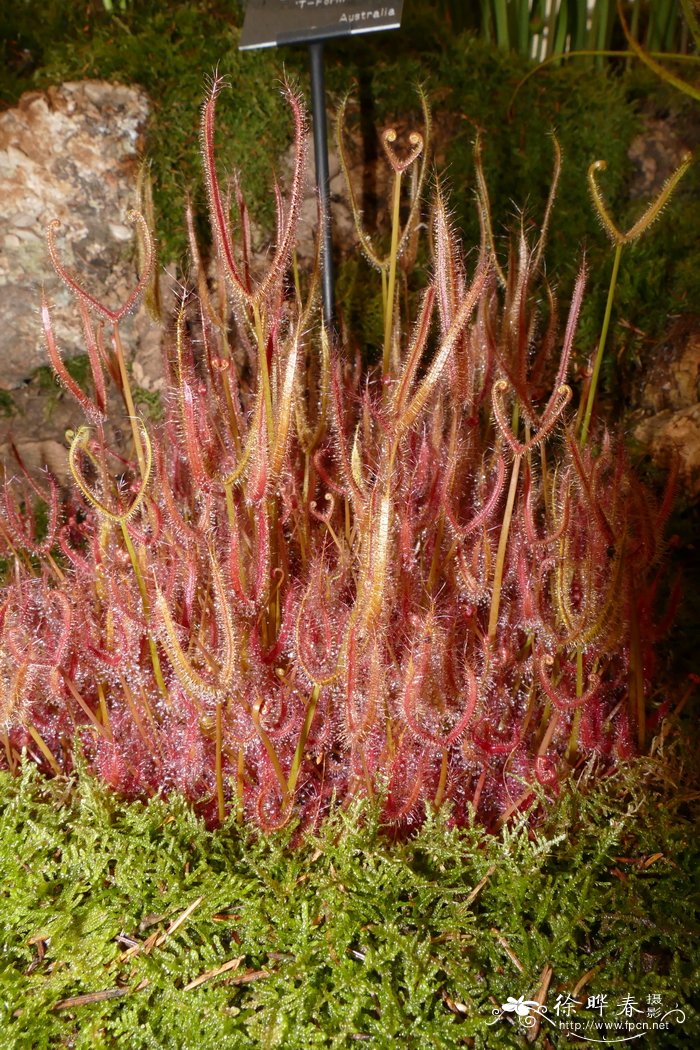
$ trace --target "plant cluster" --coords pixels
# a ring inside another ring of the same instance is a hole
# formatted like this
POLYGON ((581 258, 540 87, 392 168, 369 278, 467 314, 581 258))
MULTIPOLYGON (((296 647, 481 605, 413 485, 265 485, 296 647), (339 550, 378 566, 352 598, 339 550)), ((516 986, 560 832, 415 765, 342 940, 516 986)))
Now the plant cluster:
POLYGON ((163 361, 169 390, 162 423, 146 425, 135 410, 119 323, 148 287, 156 265, 153 235, 143 214, 134 211, 142 274, 125 303, 110 308, 63 266, 55 221, 47 233, 52 266, 76 296, 93 382, 87 393, 67 371, 54 340, 49 305, 41 310, 52 369, 83 409, 88 423, 67 435, 75 495, 63 513, 54 479, 7 481, 2 541, 12 566, 0 599, 0 696, 6 763, 15 770, 23 748, 46 770, 70 770, 77 738, 94 772, 125 796, 178 791, 215 822, 233 813, 269 832, 296 818, 315 825, 336 800, 382 796, 382 819, 400 833, 423 820, 427 810, 448 804, 452 822, 497 825, 528 805, 537 789, 553 797, 572 768, 600 775, 645 746, 655 643, 664 627, 654 615, 670 489, 658 506, 629 469, 621 443, 599 425, 590 443, 572 412, 568 370, 586 278, 580 271, 561 337, 557 299, 542 277, 543 254, 560 167, 556 141, 554 178, 539 238, 531 245, 522 232, 506 265, 498 260, 478 142, 475 148, 481 245, 468 257, 459 242, 437 180, 429 227, 433 267, 414 319, 404 317, 401 289, 415 257, 427 165, 429 122, 400 149, 392 128, 381 139, 394 179, 392 239, 385 255, 357 219, 361 246, 382 275, 385 321, 381 364, 365 366, 319 320, 316 274, 303 281, 293 255, 305 166, 306 119, 299 95, 285 88, 294 123, 295 159, 289 192, 276 191, 277 237, 262 267, 252 257, 249 214, 238 179, 221 185, 215 164, 215 110, 223 81, 216 77, 203 107, 201 139, 215 256, 209 278, 188 213, 194 287, 183 288, 163 361), (125 415, 122 445, 114 445, 111 387, 122 399, 125 415), (44 533, 35 527, 34 500, 46 503, 44 533))

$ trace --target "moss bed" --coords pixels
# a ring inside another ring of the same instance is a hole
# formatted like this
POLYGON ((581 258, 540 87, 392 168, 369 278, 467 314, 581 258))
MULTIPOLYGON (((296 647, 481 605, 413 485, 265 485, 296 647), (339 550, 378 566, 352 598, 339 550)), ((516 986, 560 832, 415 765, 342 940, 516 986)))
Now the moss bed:
MULTIPOLYGON (((639 759, 618 775, 592 789, 566 786, 553 810, 531 830, 526 819, 497 835, 449 829, 445 814, 428 820, 418 835, 400 843, 385 838, 371 809, 337 812, 318 835, 295 845, 293 828, 269 837, 251 837, 233 823, 212 833, 178 801, 120 804, 86 776, 47 782, 29 765, 19 780, 3 775, 1 783, 0 851, 4 962, 0 971, 1 1045, 23 1050, 57 1047, 201 1048, 262 1046, 303 1049, 311 1046, 510 1047, 529 1045, 510 1014, 488 1025, 507 997, 533 999, 550 969, 548 1013, 569 994, 583 1004, 578 1020, 596 1017, 585 1005, 589 996, 607 995, 611 1020, 626 995, 646 1012, 647 997, 660 996, 664 1009, 681 1007, 686 1019, 663 1032, 648 1031, 640 1045, 663 1048, 698 1045, 700 1018, 692 1002, 698 974, 697 843, 692 822, 698 794, 688 782, 682 738, 669 722, 652 758, 639 759)), ((539 1046, 572 1046, 565 1032, 543 1022, 539 1046)))

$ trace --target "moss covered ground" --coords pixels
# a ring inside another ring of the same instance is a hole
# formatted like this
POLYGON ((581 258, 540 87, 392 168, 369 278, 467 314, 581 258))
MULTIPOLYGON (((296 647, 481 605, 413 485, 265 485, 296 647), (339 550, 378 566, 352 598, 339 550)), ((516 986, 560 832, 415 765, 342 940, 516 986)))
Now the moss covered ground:
MULTIPOLYGON (((665 1048, 698 1045, 700 1019, 692 1000, 698 979, 697 843, 692 822, 698 796, 689 782, 676 732, 668 723, 653 758, 641 759, 613 778, 585 789, 567 785, 553 809, 529 831, 526 820, 494 836, 479 828, 449 829, 445 814, 430 816, 419 834, 405 842, 388 841, 368 808, 337 812, 318 834, 299 845, 292 829, 264 838, 251 836, 233 824, 212 833, 177 800, 121 804, 81 773, 73 780, 43 780, 29 764, 20 779, 1 779, 0 847, 3 960, 0 970, 0 1046, 21 1050, 55 1047, 206 1050, 222 1047, 352 1047, 513 1047, 529 1045, 511 1013, 491 1026, 494 1008, 520 996, 534 1001, 545 980, 549 1015, 569 995, 582 1003, 576 1018, 592 1018, 587 997, 607 995, 610 1012, 629 995, 644 1012, 649 997, 659 997, 665 1010, 679 1005, 686 1019, 661 1033, 648 1032, 641 1046, 665 1048)), ((543 1021, 539 1046, 571 1046, 564 1032, 543 1021)))

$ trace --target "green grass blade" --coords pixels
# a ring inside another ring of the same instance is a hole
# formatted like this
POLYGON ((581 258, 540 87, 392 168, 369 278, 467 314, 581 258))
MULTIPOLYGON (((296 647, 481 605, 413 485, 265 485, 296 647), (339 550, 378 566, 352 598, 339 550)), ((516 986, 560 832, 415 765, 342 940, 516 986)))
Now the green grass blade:
POLYGON ((493 8, 496 33, 496 42, 498 47, 504 50, 510 50, 510 38, 507 0, 493 0, 493 8))
POLYGON ((568 0, 567 5, 571 35, 571 50, 582 50, 586 48, 588 44, 588 15, 587 11, 586 0, 568 0))
POLYGON ((530 57, 532 38, 530 31, 530 6, 528 0, 517 0, 514 13, 516 17, 516 30, 517 48, 520 54, 526 57, 530 57))

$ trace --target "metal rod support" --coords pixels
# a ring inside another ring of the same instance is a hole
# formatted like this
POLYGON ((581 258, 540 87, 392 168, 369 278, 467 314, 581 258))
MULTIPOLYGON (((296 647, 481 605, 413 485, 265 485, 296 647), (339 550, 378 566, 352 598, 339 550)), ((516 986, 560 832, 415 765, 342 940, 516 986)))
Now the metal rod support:
POLYGON ((311 83, 311 97, 316 183, 319 195, 321 215, 321 269, 323 314, 325 324, 330 331, 334 317, 333 271, 329 164, 326 113, 324 61, 324 43, 320 41, 309 43, 311 83))

